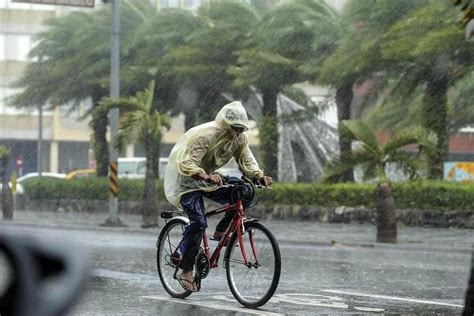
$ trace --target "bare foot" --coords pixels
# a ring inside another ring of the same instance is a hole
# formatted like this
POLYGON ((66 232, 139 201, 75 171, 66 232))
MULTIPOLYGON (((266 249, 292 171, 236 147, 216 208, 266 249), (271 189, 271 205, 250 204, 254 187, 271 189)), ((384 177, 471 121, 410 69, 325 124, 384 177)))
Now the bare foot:
POLYGON ((215 231, 213 235, 214 240, 219 240, 224 236, 225 232, 223 232, 215 231))
POLYGON ((179 277, 179 281, 182 287, 186 289, 186 290, 193 291, 193 292, 197 291, 197 286, 195 282, 194 283, 193 271, 185 271, 183 270, 179 277))

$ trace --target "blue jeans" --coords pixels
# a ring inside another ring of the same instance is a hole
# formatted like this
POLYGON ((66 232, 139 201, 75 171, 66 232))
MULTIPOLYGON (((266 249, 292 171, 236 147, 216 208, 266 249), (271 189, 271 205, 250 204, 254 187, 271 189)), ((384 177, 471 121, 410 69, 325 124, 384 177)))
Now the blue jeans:
MULTIPOLYGON (((180 244, 179 249, 183 256, 181 261, 180 268, 186 271, 192 271, 193 269, 195 259, 199 251, 200 244, 203 237, 204 232, 208 226, 204 204, 203 197, 206 197, 221 204, 227 204, 231 202, 231 196, 233 188, 229 187, 220 188, 215 191, 209 192, 199 191, 195 191, 182 195, 180 202, 190 221, 189 225, 186 226, 183 234, 183 238, 180 244)), ((225 213, 224 217, 218 224, 215 231, 224 232, 230 224, 235 213, 235 211, 230 211, 225 213)))

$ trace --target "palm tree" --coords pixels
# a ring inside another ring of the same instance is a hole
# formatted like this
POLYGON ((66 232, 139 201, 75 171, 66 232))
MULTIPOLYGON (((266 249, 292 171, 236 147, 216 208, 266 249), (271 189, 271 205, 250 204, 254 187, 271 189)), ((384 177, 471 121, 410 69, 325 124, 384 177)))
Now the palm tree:
POLYGON ((192 108, 182 109, 186 116, 184 128, 188 129, 195 125, 214 120, 215 116, 220 109, 220 105, 227 103, 223 98, 222 93, 231 91, 232 85, 232 78, 227 71, 229 67, 236 65, 238 56, 235 52, 250 46, 249 36, 253 28, 258 23, 258 16, 250 5, 233 2, 220 2, 201 6, 195 19, 201 24, 192 30, 191 36, 188 35, 188 42, 181 45, 177 45, 168 51, 164 59, 164 64, 170 74, 177 77, 181 85, 192 88, 196 91, 196 102, 192 108))
POLYGON ((448 123, 449 116, 448 89, 471 72, 474 59, 474 51, 471 44, 465 40, 464 30, 457 25, 457 9, 446 1, 429 1, 423 6, 391 26, 385 34, 382 45, 382 55, 388 60, 395 61, 398 65, 393 71, 392 75, 398 80, 398 84, 394 85, 394 92, 401 96, 399 104, 411 106, 418 96, 423 95, 418 106, 422 126, 436 133, 438 141, 437 150, 430 155, 429 177, 433 179, 443 179, 443 163, 447 160, 449 136, 448 123))
POLYGON ((159 149, 162 138, 163 128, 170 128, 171 118, 167 115, 160 113, 159 109, 160 103, 154 102, 155 86, 155 82, 151 81, 147 89, 139 92, 134 96, 115 100, 108 98, 102 100, 98 109, 94 111, 94 115, 101 116, 113 108, 119 108, 122 114, 119 121, 118 132, 114 140, 115 146, 119 152, 123 152, 127 145, 136 140, 142 143, 145 148, 147 160, 144 193, 144 202, 142 210, 142 227, 146 228, 158 226, 158 215, 157 211, 158 203, 158 196, 156 188, 156 181, 158 174, 159 149))
POLYGON ((332 50, 334 29, 336 21, 334 9, 323 0, 296 0, 275 7, 261 17, 251 33, 252 44, 249 48, 241 49, 238 53, 238 66, 230 67, 229 71, 235 78, 235 85, 243 87, 254 86, 262 96, 262 118, 259 123, 260 151, 265 173, 277 179, 278 165, 278 144, 279 140, 277 110, 277 103, 278 95, 286 87, 296 83, 314 79, 314 70, 317 66, 332 50))
MULTIPOLYGON (((338 18, 338 30, 337 47, 332 53, 319 67, 316 81, 332 86, 335 91, 335 98, 339 122, 356 118, 356 111, 352 109, 353 99, 353 86, 356 82, 370 79, 375 72, 386 72, 393 68, 399 67, 396 62, 391 64, 383 58, 380 45, 386 30, 397 21, 403 18, 408 13, 421 5, 418 1, 404 0, 393 1, 389 0, 365 1, 350 0, 345 3, 343 10, 338 18)), ((339 131, 339 146, 342 159, 350 159, 351 151, 351 139, 344 137, 339 131)), ((354 181, 353 170, 347 170, 340 178, 341 182, 354 181)))
POLYGON ((351 121, 343 121, 341 125, 342 132, 348 135, 357 141, 359 145, 358 148, 354 149, 350 158, 346 160, 342 160, 338 157, 327 164, 323 177, 323 181, 336 181, 344 172, 353 168, 358 165, 362 166, 364 173, 364 180, 378 177, 378 182, 376 194, 376 212, 377 234, 377 242, 395 243, 397 239, 396 217, 394 200, 391 186, 385 171, 387 164, 395 164, 398 168, 412 179, 419 176, 418 170, 420 166, 421 154, 434 152, 437 140, 435 134, 425 129, 419 127, 403 130, 396 134, 385 144, 381 144, 377 139, 374 132, 365 124, 361 122, 351 121), (419 151, 417 155, 410 153, 403 149, 405 146, 415 144, 419 145, 419 151))
POLYGON ((2 207, 3 219, 13 219, 13 198, 11 190, 9 186, 8 179, 7 171, 10 157, 10 150, 4 146, 0 146, 1 173, 2 189, 2 207))
MULTIPOLYGON (((30 57, 37 60, 28 65, 20 78, 12 83, 12 87, 22 89, 8 100, 10 104, 19 107, 36 107, 40 105, 77 107, 83 99, 91 98, 93 107, 96 107, 101 99, 109 94, 110 70, 110 29, 112 14, 110 6, 105 5, 103 9, 89 13, 81 11, 52 19, 47 22, 48 29, 36 36, 37 44, 30 52, 30 57)), ((121 93, 134 92, 142 89, 147 85, 135 78, 142 77, 148 72, 142 71, 134 77, 129 76, 131 71, 129 65, 132 58, 130 47, 134 45, 136 31, 143 22, 143 14, 153 15, 155 11, 150 4, 144 1, 125 1, 121 11, 121 21, 122 25, 121 42, 121 93)), ((94 131, 94 152, 97 163, 97 175, 107 177, 109 160, 106 136, 106 117, 101 117, 91 126, 94 131)))

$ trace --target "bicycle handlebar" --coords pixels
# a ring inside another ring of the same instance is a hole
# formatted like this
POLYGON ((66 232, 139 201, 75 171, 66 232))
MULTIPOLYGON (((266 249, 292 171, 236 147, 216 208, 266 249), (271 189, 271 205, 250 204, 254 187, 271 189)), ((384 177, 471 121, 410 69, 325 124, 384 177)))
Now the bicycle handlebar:
POLYGON ((273 189, 269 186, 267 187, 263 185, 263 184, 259 182, 253 181, 244 177, 241 177, 243 178, 237 180, 237 178, 231 179, 231 177, 227 176, 221 176, 224 184, 219 187, 233 187, 237 185, 242 185, 246 183, 247 183, 251 184, 254 188, 263 189, 273 189))

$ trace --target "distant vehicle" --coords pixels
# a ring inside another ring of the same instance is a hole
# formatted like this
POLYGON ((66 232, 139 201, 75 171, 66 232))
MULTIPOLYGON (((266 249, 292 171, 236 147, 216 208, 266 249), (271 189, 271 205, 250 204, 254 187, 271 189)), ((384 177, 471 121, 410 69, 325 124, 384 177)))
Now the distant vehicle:
POLYGON ((71 179, 82 178, 86 178, 95 177, 96 175, 96 170, 94 169, 79 169, 69 172, 65 177, 65 179, 69 180, 71 179))
MULTIPOLYGON (((140 179, 145 178, 146 170, 146 158, 142 157, 133 157, 129 158, 118 158, 118 176, 121 178, 136 179, 140 179)), ((96 169, 79 169, 69 172, 65 177, 65 179, 72 179, 81 178, 92 177, 96 176, 96 169)), ((168 158, 159 158, 159 177, 162 178, 164 177, 164 171, 168 162, 168 158)))
MULTIPOLYGON (((44 178, 51 178, 64 179, 66 175, 63 173, 56 173, 46 172, 42 172, 41 177, 44 178)), ((17 183, 21 183, 28 179, 37 178, 39 175, 39 173, 35 172, 31 173, 29 173, 17 179, 17 183)))
MULTIPOLYGON (((145 178, 146 170, 146 157, 132 157, 130 158, 118 158, 118 173, 119 177, 131 179, 136 179, 145 178)), ((168 162, 168 158, 163 158, 159 158, 159 178, 164 178, 165 169, 168 162)))
MULTIPOLYGON (((17 194, 23 194, 24 192, 24 187, 23 185, 26 180, 38 178, 39 174, 36 172, 32 172, 34 173, 29 173, 17 179, 17 194)), ((43 172, 42 174, 42 178, 55 179, 64 179, 66 175, 61 173, 55 173, 43 172)), ((2 191, 2 184, 0 184, 0 195, 2 191)), ((9 187, 12 188, 12 184, 13 183, 9 182, 9 187)))

